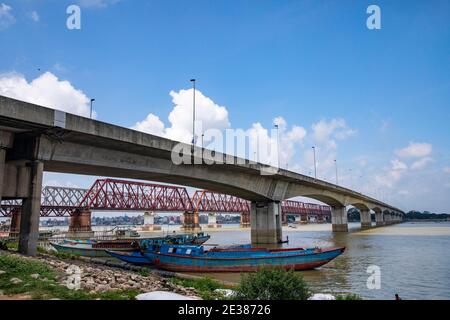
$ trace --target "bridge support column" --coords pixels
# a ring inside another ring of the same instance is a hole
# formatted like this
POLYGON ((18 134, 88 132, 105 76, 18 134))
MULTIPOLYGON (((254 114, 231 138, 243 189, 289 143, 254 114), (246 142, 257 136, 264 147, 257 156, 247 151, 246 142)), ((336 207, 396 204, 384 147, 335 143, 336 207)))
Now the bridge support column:
POLYGON ((391 214, 390 213, 386 213, 385 215, 384 213, 384 217, 385 225, 389 225, 392 224, 391 218, 391 214))
POLYGON ((294 218, 294 222, 295 224, 299 224, 301 221, 301 215, 295 215, 294 218))
POLYGON ((282 239, 281 205, 280 202, 251 202, 251 240, 253 244, 278 244, 282 239))
POLYGON ((308 222, 308 215, 306 214, 302 214, 300 219, 300 223, 303 224, 307 224, 308 222))
POLYGON ((376 226, 383 226, 384 224, 384 217, 383 212, 376 212, 375 214, 376 226))
POLYGON ((199 213, 197 212, 187 212, 187 211, 183 213, 183 224, 181 228, 182 230, 190 232, 197 232, 201 230, 201 228, 199 222, 199 213))
POLYGON ((332 231, 335 232, 348 232, 347 213, 346 207, 345 206, 343 207, 332 207, 331 216, 332 214, 332 231))
POLYGON ((242 212, 241 216, 240 225, 241 228, 247 228, 251 226, 250 221, 250 213, 248 212, 242 212))
POLYGON ((216 214, 211 212, 209 213, 208 214, 208 223, 207 227, 210 228, 219 228, 222 226, 219 224, 217 224, 216 214))
POLYGON ((145 212, 144 215, 144 224, 142 228, 143 231, 154 231, 161 230, 161 226, 160 225, 156 225, 154 222, 155 213, 153 212, 145 212))
POLYGON ((12 211, 10 227, 9 237, 13 238, 17 238, 20 232, 21 210, 19 209, 12 211))
MULTIPOLYGON (((32 256, 36 255, 39 236, 39 224, 41 201, 41 196, 43 172, 43 163, 39 161, 33 161, 31 164, 31 176, 28 197, 24 199, 22 203, 20 227, 19 244, 19 252, 23 254, 32 256)), ((21 180, 19 183, 23 183, 21 180)))
POLYGON ((70 238, 80 239, 83 238, 88 238, 93 236, 94 234, 91 227, 91 211, 88 209, 81 209, 75 211, 70 218, 69 230, 66 236, 70 238))
POLYGON ((364 229, 370 228, 372 227, 371 216, 370 211, 366 210, 360 210, 360 212, 361 228, 364 229))

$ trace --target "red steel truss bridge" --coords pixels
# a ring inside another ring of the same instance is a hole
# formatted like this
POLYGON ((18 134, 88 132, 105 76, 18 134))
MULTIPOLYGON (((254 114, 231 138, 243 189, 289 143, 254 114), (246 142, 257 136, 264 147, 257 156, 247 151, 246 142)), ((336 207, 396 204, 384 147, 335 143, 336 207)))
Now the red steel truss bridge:
MULTIPOLYGON (((78 209, 88 209, 94 211, 152 211, 185 212, 242 213, 250 213, 250 201, 236 197, 204 190, 197 190, 191 198, 186 188, 182 187, 112 179, 97 179, 89 189, 47 186, 42 189, 41 200, 41 217, 57 217, 70 216, 78 209)), ((282 204, 282 213, 304 215, 310 214, 323 215, 331 215, 331 208, 326 206, 290 200, 284 200, 282 204)), ((20 200, 5 200, 1 202, 0 216, 11 216, 15 210, 20 210, 22 204, 20 200)))

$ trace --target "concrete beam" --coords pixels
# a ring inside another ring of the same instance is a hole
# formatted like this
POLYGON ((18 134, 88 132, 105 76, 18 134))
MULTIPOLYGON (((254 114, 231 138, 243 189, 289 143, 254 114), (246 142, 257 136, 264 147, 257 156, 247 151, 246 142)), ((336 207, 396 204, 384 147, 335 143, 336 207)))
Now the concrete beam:
POLYGON ((251 209, 250 217, 251 225, 251 238, 252 244, 278 244, 282 239, 281 205, 281 202, 251 202, 251 209))
POLYGON ((31 164, 31 182, 29 185, 29 196, 23 200, 21 214, 20 232, 19 241, 19 252, 26 255, 36 255, 39 236, 39 224, 41 200, 41 196, 43 172, 44 164, 39 161, 33 161, 31 164))
POLYGON ((332 228, 333 232, 348 232, 348 226, 347 211, 345 206, 343 207, 332 207, 331 213, 332 221, 332 228))
POLYGON ((368 210, 360 210, 360 212, 361 228, 364 229, 370 228, 372 227, 371 216, 370 211, 368 210))

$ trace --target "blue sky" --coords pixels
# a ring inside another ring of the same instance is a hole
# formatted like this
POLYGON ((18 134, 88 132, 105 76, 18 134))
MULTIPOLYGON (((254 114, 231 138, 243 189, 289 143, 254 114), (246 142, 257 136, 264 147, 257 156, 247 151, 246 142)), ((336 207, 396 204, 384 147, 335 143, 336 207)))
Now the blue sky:
MULTIPOLYGON (((284 157, 291 169, 308 174, 310 168, 306 154, 312 145, 319 145, 320 177, 334 182, 333 168, 329 165, 330 159, 337 158, 343 183, 408 209, 450 211, 450 149, 448 125, 450 118, 450 3, 446 1, 220 1, 48 0, 0 0, 0 93, 2 80, 21 77, 29 83, 48 72, 90 98, 96 98, 95 111, 99 120, 131 127, 142 121, 151 113, 159 118, 165 129, 176 126, 167 118, 176 105, 171 90, 182 98, 181 90, 190 88, 189 78, 196 77, 199 91, 217 105, 226 108, 230 127, 249 129, 257 123, 270 130, 276 117, 282 117, 286 124, 286 137, 294 126, 304 128, 305 136, 292 140, 291 152, 284 157), (66 25, 66 7, 72 3, 80 4, 82 12, 82 30, 67 30, 66 25), (367 8, 371 3, 381 7, 381 30, 369 30, 366 26, 367 8), (318 130, 323 127, 330 129, 321 136, 318 130)), ((84 184, 78 177, 70 177, 76 185, 84 184)), ((14 94, 30 97, 17 89, 14 94)), ((53 175, 50 180, 68 179, 53 175)))

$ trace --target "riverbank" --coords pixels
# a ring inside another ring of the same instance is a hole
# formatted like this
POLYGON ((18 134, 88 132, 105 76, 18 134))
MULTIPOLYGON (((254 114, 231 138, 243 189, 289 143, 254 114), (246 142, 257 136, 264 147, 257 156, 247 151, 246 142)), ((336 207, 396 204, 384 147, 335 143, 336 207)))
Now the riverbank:
POLYGON ((179 294, 196 299, 200 299, 199 291, 192 287, 188 288, 181 285, 172 279, 163 277, 153 273, 141 271, 137 272, 101 265, 94 264, 78 259, 63 259, 47 254, 40 254, 36 257, 27 257, 10 251, 0 251, 0 300, 7 299, 30 299, 47 300, 51 299, 88 300, 127 300, 134 299, 138 294, 155 291, 165 291, 179 294))

